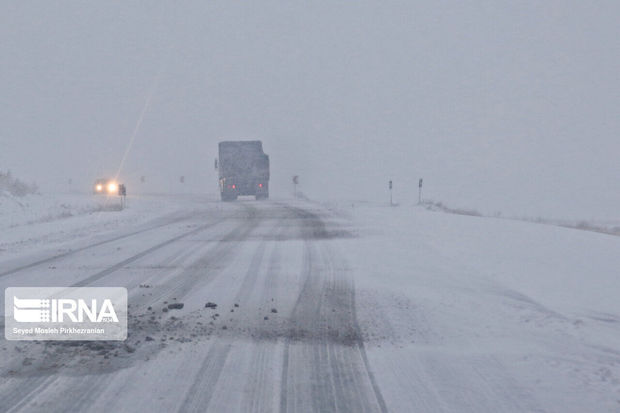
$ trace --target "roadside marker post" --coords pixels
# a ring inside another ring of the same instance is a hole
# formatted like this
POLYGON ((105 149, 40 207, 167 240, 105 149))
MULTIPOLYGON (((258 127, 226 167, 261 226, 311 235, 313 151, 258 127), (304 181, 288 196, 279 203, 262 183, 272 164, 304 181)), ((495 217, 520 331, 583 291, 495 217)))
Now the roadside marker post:
POLYGON ((297 193, 296 189, 299 179, 300 178, 296 175, 292 177, 292 181, 294 185, 294 195, 295 199, 297 197, 297 193))
POLYGON ((419 180, 419 202, 417 203, 421 204, 422 202, 422 192, 423 180, 421 177, 419 180))
POLYGON ((391 179, 389 182, 390 199, 390 206, 393 206, 393 200, 392 193, 393 183, 391 179))
POLYGON ((126 187, 124 184, 120 184, 118 187, 118 195, 120 196, 121 206, 121 210, 122 210, 127 206, 126 203, 126 187))

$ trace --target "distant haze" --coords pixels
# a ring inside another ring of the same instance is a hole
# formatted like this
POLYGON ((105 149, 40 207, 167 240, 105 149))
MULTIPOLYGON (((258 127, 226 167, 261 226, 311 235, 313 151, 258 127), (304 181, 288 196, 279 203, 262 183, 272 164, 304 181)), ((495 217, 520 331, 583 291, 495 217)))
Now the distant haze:
POLYGON ((430 1, 279 2, 271 1, 237 2, 224 1, 164 2, 4 2, 0 15, 0 170, 11 169, 15 176, 38 183, 43 190, 88 190, 95 178, 120 173, 130 191, 216 192, 213 164, 219 139, 260 139, 271 158, 273 196, 288 196, 292 190, 291 175, 300 175, 300 188, 309 198, 388 201, 387 181, 394 180, 394 198, 404 206, 416 202, 418 177, 425 177, 425 195, 452 205, 534 216, 620 219, 620 1, 481 1, 430 1), (121 166, 122 159, 133 136, 133 144, 121 166))

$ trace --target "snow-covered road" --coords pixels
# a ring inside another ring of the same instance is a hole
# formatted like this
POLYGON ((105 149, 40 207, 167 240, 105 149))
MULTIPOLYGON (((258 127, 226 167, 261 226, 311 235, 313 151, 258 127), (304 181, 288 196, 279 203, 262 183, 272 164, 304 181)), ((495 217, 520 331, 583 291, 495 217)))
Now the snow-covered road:
POLYGON ((68 230, 51 238, 36 222, 6 230, 12 241, 24 237, 18 248, 7 247, 0 257, 0 287, 29 286, 120 286, 129 289, 129 338, 124 342, 0 342, 0 412, 63 411, 296 411, 393 412, 616 411, 620 410, 620 317, 618 271, 620 258, 620 237, 534 224, 442 214, 415 208, 388 208, 375 205, 337 206, 298 201, 218 203, 209 198, 188 196, 155 208, 139 202, 126 211, 110 211, 101 216, 67 218, 62 225, 68 230), (171 303, 184 303, 183 308, 163 311, 171 303))

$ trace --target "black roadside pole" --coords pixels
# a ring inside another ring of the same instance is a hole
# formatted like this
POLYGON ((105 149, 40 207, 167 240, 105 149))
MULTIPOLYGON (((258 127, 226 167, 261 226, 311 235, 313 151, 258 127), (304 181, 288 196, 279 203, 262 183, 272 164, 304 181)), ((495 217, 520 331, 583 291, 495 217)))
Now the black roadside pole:
POLYGON ((422 192, 423 180, 421 177, 419 180, 419 200, 418 204, 421 204, 422 202, 422 192))
POLYGON ((300 178, 296 175, 292 177, 292 181, 294 185, 294 198, 297 198, 297 190, 296 190, 299 179, 300 178))
POLYGON ((118 195, 120 196, 121 206, 121 210, 123 210, 126 206, 126 188, 124 184, 119 184, 118 189, 118 195))

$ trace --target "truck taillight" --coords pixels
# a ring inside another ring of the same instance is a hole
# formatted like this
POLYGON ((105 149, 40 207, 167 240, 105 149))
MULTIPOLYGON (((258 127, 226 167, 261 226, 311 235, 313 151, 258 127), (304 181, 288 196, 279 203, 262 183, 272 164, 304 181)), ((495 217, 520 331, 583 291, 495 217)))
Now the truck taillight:
POLYGON ((263 187, 263 184, 261 183, 260 182, 258 186, 261 188, 263 187))
POLYGON ((234 183, 232 186, 232 189, 235 189, 236 187, 236 186, 234 183))

